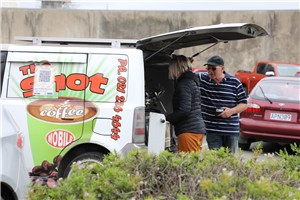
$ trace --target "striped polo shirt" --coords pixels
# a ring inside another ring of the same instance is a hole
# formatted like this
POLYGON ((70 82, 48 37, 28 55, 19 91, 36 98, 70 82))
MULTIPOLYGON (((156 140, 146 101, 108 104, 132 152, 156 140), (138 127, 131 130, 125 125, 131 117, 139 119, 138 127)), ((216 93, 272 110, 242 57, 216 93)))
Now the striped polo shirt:
POLYGON ((232 108, 241 103, 247 104, 247 98, 241 83, 238 78, 229 74, 225 72, 225 78, 217 85, 213 80, 209 78, 208 74, 198 73, 197 75, 200 81, 201 99, 202 114, 206 127, 206 134, 230 135, 239 136, 239 117, 237 113, 228 118, 224 118, 216 116, 215 112, 217 108, 225 107, 232 108))

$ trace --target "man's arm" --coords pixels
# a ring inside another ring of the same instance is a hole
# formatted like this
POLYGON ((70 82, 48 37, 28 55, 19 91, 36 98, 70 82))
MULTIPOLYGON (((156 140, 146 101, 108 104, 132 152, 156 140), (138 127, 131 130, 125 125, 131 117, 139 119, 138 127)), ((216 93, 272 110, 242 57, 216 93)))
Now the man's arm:
POLYGON ((235 114, 240 113, 246 109, 247 108, 247 104, 241 103, 236 106, 232 108, 223 107, 221 108, 226 110, 225 111, 224 110, 221 114, 217 115, 223 118, 229 118, 231 115, 235 114))

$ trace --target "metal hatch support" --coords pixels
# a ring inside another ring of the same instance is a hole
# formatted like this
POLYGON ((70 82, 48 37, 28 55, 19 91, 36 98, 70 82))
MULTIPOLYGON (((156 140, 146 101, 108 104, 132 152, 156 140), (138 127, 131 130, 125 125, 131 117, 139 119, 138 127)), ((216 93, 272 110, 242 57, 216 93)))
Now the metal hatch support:
POLYGON ((179 40, 185 36, 189 34, 188 30, 187 32, 186 32, 181 36, 166 46, 160 49, 152 54, 146 58, 145 57, 145 61, 146 61, 161 51, 165 49, 171 45, 175 43, 179 40))
POLYGON ((201 53, 214 46, 220 42, 218 41, 212 45, 197 53, 190 57, 195 57, 199 55, 201 53))
POLYGON ((135 47, 136 45, 137 40, 129 39, 101 39, 81 38, 64 38, 44 37, 15 37, 15 40, 28 42, 32 42, 33 45, 42 45, 43 43, 54 44, 67 45, 71 44, 90 45, 111 45, 112 48, 119 48, 123 45, 126 45, 135 47))
POLYGON ((228 43, 228 41, 226 41, 220 40, 215 37, 210 35, 210 37, 214 38, 216 41, 215 43, 208 47, 197 53, 190 57, 195 57, 199 55, 201 53, 205 51, 214 46, 220 42, 228 43))

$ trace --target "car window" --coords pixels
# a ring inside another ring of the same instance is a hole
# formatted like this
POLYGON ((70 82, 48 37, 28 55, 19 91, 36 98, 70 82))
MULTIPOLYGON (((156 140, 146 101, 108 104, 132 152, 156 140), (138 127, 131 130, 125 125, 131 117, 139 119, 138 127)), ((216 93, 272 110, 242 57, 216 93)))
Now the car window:
POLYGON ((265 68, 266 64, 259 64, 257 67, 256 72, 257 74, 261 74, 264 75, 265 73, 265 68))
POLYGON ((0 85, 1 83, 0 88, 0 95, 2 91, 3 79, 4 75, 5 67, 7 56, 7 52, 1 51, 1 64, 0 79, 0 85))
POLYGON ((277 69, 279 76, 287 76, 291 77, 294 76, 297 71, 300 71, 300 65, 277 65, 277 69))
POLYGON ((258 83, 251 93, 250 96, 255 99, 265 100, 263 99, 265 99, 264 95, 272 101, 277 101, 293 103, 300 103, 300 85, 298 80, 298 82, 294 81, 264 81, 259 83, 258 83))
POLYGON ((272 65, 268 64, 266 68, 266 72, 272 71, 273 73, 274 71, 274 67, 272 65))

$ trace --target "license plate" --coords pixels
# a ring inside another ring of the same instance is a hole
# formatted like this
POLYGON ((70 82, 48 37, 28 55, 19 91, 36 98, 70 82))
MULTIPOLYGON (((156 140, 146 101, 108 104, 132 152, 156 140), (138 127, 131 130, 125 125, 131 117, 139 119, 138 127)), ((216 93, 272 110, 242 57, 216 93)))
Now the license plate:
POLYGON ((271 113, 270 118, 272 120, 288 121, 291 121, 292 116, 289 114, 283 114, 275 113, 271 113))

